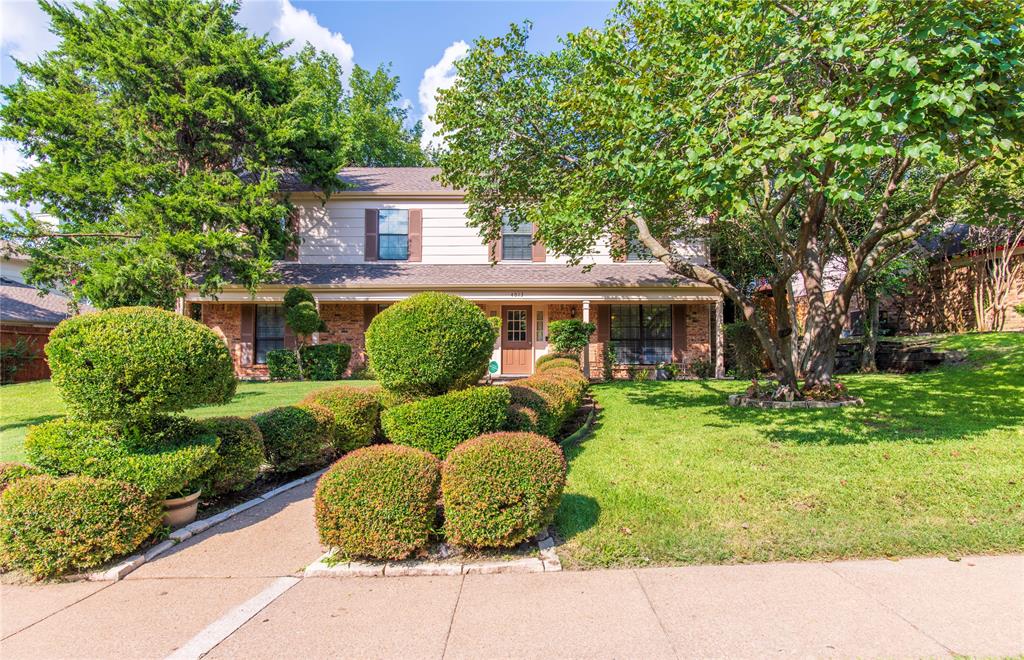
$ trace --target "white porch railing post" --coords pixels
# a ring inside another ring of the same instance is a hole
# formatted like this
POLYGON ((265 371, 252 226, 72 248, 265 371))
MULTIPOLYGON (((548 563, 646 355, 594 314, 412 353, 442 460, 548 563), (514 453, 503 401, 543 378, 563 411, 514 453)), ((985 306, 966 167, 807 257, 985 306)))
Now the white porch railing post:
MULTIPOLYGON (((583 373, 589 379, 591 375, 590 370, 590 346, 589 348, 590 341, 584 349, 583 354, 583 373)), ((590 300, 582 300, 582 319, 585 324, 590 322, 590 300)))

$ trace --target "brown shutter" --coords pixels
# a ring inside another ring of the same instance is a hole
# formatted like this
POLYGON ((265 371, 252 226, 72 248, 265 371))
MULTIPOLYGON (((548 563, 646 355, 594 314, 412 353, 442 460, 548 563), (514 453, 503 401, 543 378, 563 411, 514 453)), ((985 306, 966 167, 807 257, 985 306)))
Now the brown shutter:
POLYGON ((409 245, 408 254, 408 261, 413 262, 422 262, 422 236, 423 214, 422 209, 409 209, 408 241, 409 245))
POLYGON ((687 305, 683 304, 672 304, 672 350, 673 362, 679 363, 684 360, 687 347, 686 316, 687 305))
POLYGON ((377 313, 377 305, 373 304, 363 304, 363 332, 365 333, 373 319, 377 313))
POLYGON ((364 261, 378 261, 378 209, 365 209, 365 217, 364 221, 365 229, 364 257, 364 261))
POLYGON ((604 344, 610 341, 610 327, 611 323, 610 316, 610 304, 593 305, 597 308, 597 342, 604 344))
POLYGON ((300 226, 298 209, 293 209, 288 218, 287 223, 287 228, 294 236, 295 242, 289 243, 285 251, 284 261, 297 261, 299 256, 300 226))
POLYGON ((489 259, 493 262, 501 261, 502 253, 502 241, 500 237, 496 240, 490 241, 488 245, 489 253, 489 259))
MULTIPOLYGON (((541 263, 546 261, 546 249, 543 241, 536 239, 532 245, 532 262, 541 263)), ((536 233, 536 226, 533 224, 533 232, 536 233)))
POLYGON ((256 304, 242 304, 240 307, 240 336, 239 346, 240 352, 239 359, 241 366, 251 366, 254 364, 255 346, 255 318, 256 304))

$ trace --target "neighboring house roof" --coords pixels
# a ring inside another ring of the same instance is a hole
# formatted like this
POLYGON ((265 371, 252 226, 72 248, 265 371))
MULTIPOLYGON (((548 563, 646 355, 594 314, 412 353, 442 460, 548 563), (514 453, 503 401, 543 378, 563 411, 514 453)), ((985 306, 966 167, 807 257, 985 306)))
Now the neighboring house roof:
POLYGON ((281 263, 273 268, 280 276, 281 286, 295 286, 365 288, 430 288, 508 286, 525 287, 633 287, 701 286, 697 282, 672 273, 664 265, 655 263, 631 264, 599 264, 584 272, 583 267, 554 264, 477 264, 453 265, 431 264, 372 264, 344 265, 281 263))
MULTIPOLYGON (((434 179, 440 172, 440 168, 414 167, 352 167, 339 170, 338 176, 347 186, 341 193, 361 193, 385 195, 436 194, 440 193, 457 195, 461 192, 445 186, 434 179)), ((303 182, 293 172, 282 176, 281 189, 293 192, 313 191, 314 188, 303 182)))
MULTIPOLYGON (((0 278, 0 322, 45 325, 55 325, 71 315, 68 310, 70 299, 55 293, 40 295, 38 290, 28 285, 4 278, 0 278)), ((91 307, 83 304, 79 307, 82 312, 92 311, 91 307)))

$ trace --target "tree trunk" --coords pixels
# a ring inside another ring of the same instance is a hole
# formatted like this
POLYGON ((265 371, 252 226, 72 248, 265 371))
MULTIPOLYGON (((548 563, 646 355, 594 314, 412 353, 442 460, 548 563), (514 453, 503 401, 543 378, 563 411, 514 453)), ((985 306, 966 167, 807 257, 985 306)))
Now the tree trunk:
POLYGON ((860 370, 866 373, 872 373, 877 371, 876 357, 879 326, 879 299, 876 291, 865 291, 864 295, 867 303, 867 308, 863 322, 864 330, 860 370))
POLYGON ((807 348, 809 358, 804 376, 805 387, 831 387, 835 366, 835 359, 838 346, 839 331, 829 324, 819 328, 810 339, 807 348))

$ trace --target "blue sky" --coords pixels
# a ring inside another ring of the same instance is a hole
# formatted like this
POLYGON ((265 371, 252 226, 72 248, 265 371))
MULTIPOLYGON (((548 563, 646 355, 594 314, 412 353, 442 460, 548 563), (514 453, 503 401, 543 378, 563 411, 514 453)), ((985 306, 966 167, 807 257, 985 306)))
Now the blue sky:
MULTIPOLYGON (((239 21, 255 32, 268 33, 274 40, 294 40, 296 50, 306 42, 334 53, 349 71, 353 62, 370 69, 390 62, 392 74, 400 77, 400 90, 413 120, 426 119, 433 110, 433 97, 437 89, 451 83, 454 75, 453 64, 477 37, 503 34, 510 23, 528 19, 534 21, 532 48, 545 51, 557 47, 559 36, 590 26, 600 26, 615 5, 600 0, 507 2, 465 1, 460 2, 256 0, 243 0, 239 21)), ((16 73, 10 59, 11 55, 30 60, 58 43, 48 32, 46 17, 33 0, 0 0, 0 78, 8 84, 16 73)), ((0 171, 10 171, 25 164, 13 144, 0 142, 0 171)), ((424 121, 428 134, 433 130, 430 121, 424 121)))

